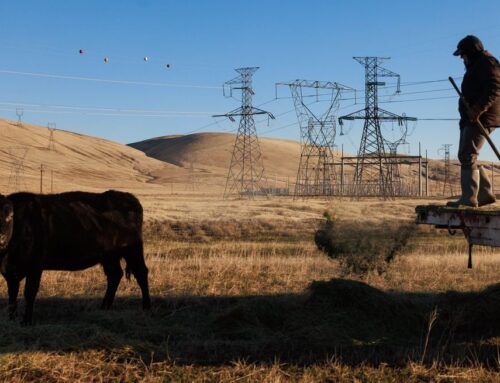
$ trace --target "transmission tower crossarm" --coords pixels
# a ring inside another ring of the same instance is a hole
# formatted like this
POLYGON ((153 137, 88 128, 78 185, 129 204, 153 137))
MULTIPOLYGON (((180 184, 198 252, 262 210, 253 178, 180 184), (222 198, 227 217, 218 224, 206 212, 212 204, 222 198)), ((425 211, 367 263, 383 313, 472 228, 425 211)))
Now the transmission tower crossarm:
POLYGON ((234 109, 234 110, 224 114, 216 115, 212 115, 212 117, 226 117, 230 119, 231 121, 235 121, 233 117, 240 116, 254 115, 258 115, 267 114, 270 118, 275 119, 275 116, 270 112, 265 111, 261 109, 253 107, 246 107, 244 108, 240 107, 236 109, 234 109))
POLYGON ((377 116, 379 120, 390 121, 396 121, 400 124, 401 124, 405 121, 417 121, 417 118, 413 117, 409 117, 404 115, 400 115, 390 112, 387 111, 383 109, 377 108, 377 116))
POLYGON ((233 117, 234 113, 235 113, 241 109, 242 108, 238 108, 234 110, 224 114, 212 115, 213 118, 224 117, 228 118, 228 119, 233 122, 236 120, 233 117))
POLYGON ((252 114, 267 114, 271 119, 275 119, 275 117, 271 112, 265 111, 261 109, 254 107, 252 107, 252 114))
POLYGON ((331 89, 349 91, 355 91, 355 89, 351 87, 341 84, 337 82, 325 81, 311 80, 297 79, 292 81, 286 82, 281 82, 274 84, 277 86, 281 85, 286 86, 307 87, 312 88, 331 89))
POLYGON ((378 77, 395 77, 399 78, 400 76, 400 75, 392 71, 385 68, 379 66, 377 69, 377 73, 378 77))
MULTIPOLYGON (((405 121, 417 121, 417 118, 413 117, 403 116, 384 110, 385 109, 376 108, 376 115, 369 117, 378 119, 376 120, 389 121, 396 121, 401 124, 405 121)), ((367 114, 366 116, 367 108, 359 110, 343 116, 339 117, 339 124, 343 125, 343 120, 348 120, 367 119, 367 114)))
POLYGON ((343 116, 340 116, 338 119, 340 125, 343 125, 343 120, 351 120, 362 119, 366 119, 366 108, 359 110, 343 116))

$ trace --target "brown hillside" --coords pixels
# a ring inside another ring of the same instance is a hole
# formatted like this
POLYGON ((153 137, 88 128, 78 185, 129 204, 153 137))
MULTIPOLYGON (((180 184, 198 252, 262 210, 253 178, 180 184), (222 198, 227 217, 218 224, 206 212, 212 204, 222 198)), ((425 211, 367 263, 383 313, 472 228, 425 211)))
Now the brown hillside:
POLYGON ((52 145, 50 139, 50 132, 47 128, 24 123, 20 126, 9 120, 0 120, 0 192, 5 194, 17 191, 40 192, 40 180, 42 179, 43 192, 60 192, 70 190, 101 190, 113 188, 133 191, 150 184, 154 190, 154 173, 163 170, 172 174, 185 175, 185 170, 173 165, 162 162, 146 156, 143 152, 115 142, 61 130, 54 130, 52 145))
MULTIPOLYGON (((181 136, 164 136, 130 144, 129 145, 144 152, 149 156, 172 164, 184 167, 190 167, 192 163, 195 168, 212 173, 226 175, 230 162, 235 138, 235 134, 221 133, 199 133, 181 136)), ((266 138, 260 138, 259 142, 266 174, 270 176, 278 175, 284 177, 295 177, 299 163, 300 153, 300 144, 295 141, 266 138)))
MULTIPOLYGON (((216 186, 220 189, 224 186, 231 158, 235 135, 226 133, 198 133, 187 135, 164 136, 130 144, 131 146, 144 152, 149 156, 169 163, 193 170, 200 184, 216 186)), ((266 138, 260 138, 259 141, 264 164, 265 172, 269 186, 273 186, 278 178, 277 185, 283 187, 289 178, 292 191, 297 173, 300 156, 300 143, 296 141, 266 138)), ((444 181, 444 163, 440 160, 429 160, 429 192, 434 195, 439 195, 443 193, 444 181)), ((401 176, 409 182, 417 183, 418 165, 402 165, 400 171, 401 176)), ((451 191, 448 186, 445 191, 446 195, 459 193, 459 166, 457 161, 452 161, 451 178, 454 184, 451 191)), ((154 174, 158 177, 158 182, 168 182, 169 174, 162 170, 154 174)), ((352 179, 354 169, 346 165, 345 172, 346 179, 352 179)))
MULTIPOLYGON (((49 149, 50 132, 47 128, 24 123, 21 127, 9 120, 0 120, 0 192, 4 194, 20 190, 38 192, 42 181, 43 192, 59 192, 69 190, 103 190, 112 188, 131 191, 141 195, 189 193, 202 194, 210 193, 221 194, 224 189, 235 138, 235 134, 219 133, 204 133, 158 137, 127 145, 57 129, 53 134, 53 147, 49 149), (41 178, 41 166, 44 174, 41 178)), ((260 138, 260 145, 268 186, 289 187, 292 193, 300 157, 300 142, 280 139, 260 138)), ((430 195, 441 195, 443 191, 444 171, 443 161, 430 160, 430 195)), ((454 184, 452 192, 447 188, 446 195, 458 193, 459 166, 454 160, 451 171, 454 184)), ((416 182, 418 166, 401 166, 401 176, 416 182)), ((346 179, 351 179, 353 168, 346 168, 346 179)), ((487 164, 487 169, 491 171, 491 164, 487 164)))

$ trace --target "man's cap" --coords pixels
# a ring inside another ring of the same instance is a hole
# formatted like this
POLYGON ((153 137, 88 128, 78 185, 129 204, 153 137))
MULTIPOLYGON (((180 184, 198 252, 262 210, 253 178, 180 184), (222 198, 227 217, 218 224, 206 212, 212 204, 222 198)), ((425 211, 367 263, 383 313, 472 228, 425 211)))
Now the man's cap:
POLYGON ((471 35, 466 36, 466 37, 459 41, 457 48, 453 55, 458 56, 462 54, 469 54, 478 53, 484 51, 483 45, 481 41, 478 37, 471 35))

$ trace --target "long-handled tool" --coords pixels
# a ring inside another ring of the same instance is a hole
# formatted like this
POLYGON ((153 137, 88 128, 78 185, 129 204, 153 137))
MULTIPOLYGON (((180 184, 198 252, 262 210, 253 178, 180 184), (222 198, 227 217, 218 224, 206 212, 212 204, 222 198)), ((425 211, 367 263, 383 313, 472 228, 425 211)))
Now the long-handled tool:
MULTIPOLYGON (((475 122, 475 123, 479 128, 480 132, 486 139, 495 153, 499 161, 500 159, 500 153, 491 139, 488 133, 478 118, 475 122)), ((448 78, 454 88, 458 94, 463 103, 463 104, 467 110, 468 114, 470 114, 470 107, 459 89, 453 78, 451 76, 448 78)))

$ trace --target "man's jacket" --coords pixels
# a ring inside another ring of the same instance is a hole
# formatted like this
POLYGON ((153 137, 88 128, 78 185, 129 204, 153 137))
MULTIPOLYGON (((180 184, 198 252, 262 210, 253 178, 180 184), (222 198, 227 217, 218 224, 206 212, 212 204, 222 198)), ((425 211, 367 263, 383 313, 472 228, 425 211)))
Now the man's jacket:
POLYGON ((459 110, 462 120, 473 120, 479 116, 480 120, 485 127, 491 128, 500 127, 500 65, 497 59, 486 51, 484 51, 472 58, 467 67, 461 86, 462 93, 471 110, 470 114, 467 113, 465 107, 461 101, 459 103, 459 110))

